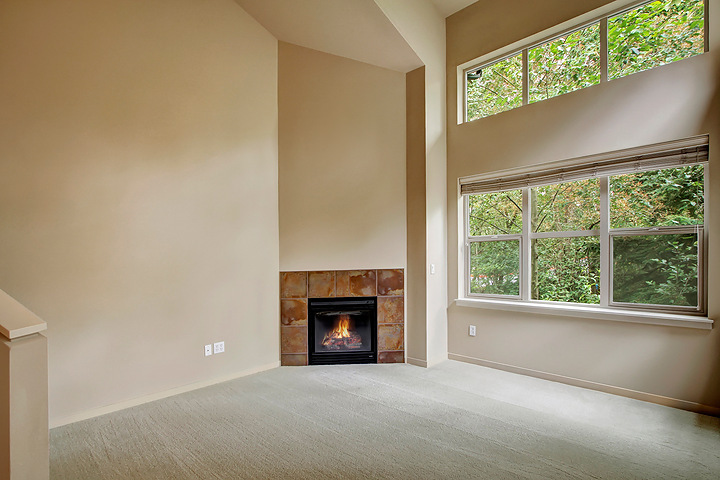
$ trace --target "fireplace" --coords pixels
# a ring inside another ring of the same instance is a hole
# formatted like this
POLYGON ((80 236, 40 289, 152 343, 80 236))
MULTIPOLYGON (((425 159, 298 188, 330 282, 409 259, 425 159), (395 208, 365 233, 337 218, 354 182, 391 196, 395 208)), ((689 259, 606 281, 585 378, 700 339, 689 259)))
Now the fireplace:
POLYGON ((345 298, 308 298, 308 364, 313 365, 377 363, 377 297, 345 298))

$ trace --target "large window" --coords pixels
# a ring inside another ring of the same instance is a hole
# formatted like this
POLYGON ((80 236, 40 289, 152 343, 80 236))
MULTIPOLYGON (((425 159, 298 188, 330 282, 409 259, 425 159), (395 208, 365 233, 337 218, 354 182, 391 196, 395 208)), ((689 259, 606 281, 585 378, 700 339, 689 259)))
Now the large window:
POLYGON ((488 179, 461 181, 465 212, 465 248, 466 296, 498 299, 569 303, 620 308, 641 308, 671 312, 700 314, 705 312, 704 275, 705 270, 704 237, 704 187, 707 144, 625 157, 621 155, 598 161, 488 179))
POLYGON ((701 0, 656 0, 642 3, 632 2, 628 8, 610 13, 550 37, 534 42, 530 41, 524 46, 462 69, 465 99, 465 121, 475 120, 531 103, 536 102, 704 53, 706 46, 705 2, 701 0))

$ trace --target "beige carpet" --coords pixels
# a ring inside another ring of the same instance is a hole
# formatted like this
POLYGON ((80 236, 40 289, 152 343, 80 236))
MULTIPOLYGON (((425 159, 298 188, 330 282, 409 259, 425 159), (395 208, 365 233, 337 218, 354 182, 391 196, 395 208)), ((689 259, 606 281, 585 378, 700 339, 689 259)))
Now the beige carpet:
POLYGON ((421 479, 720 479, 720 419, 709 417, 458 362, 449 361, 428 370, 407 365, 284 367, 51 430, 51 476, 52 480, 155 479, 351 479, 378 478, 421 479))

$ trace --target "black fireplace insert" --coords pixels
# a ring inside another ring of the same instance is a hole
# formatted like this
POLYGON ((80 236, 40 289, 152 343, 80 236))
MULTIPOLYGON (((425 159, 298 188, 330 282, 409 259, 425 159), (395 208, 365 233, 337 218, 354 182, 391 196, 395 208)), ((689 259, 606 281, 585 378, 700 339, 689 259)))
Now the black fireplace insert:
POLYGON ((377 297, 358 297, 336 298, 308 298, 308 361, 310 365, 377 363, 377 297))

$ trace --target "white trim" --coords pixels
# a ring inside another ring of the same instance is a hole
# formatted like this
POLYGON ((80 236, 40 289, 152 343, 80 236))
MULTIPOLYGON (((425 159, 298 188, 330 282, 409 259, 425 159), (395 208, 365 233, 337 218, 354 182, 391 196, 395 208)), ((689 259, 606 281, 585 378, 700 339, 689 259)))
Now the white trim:
POLYGON ((428 367, 428 362, 425 360, 423 360, 411 357, 408 356, 406 359, 406 363, 416 366, 426 368, 428 367))
POLYGON ((709 330, 713 328, 714 321, 708 317, 700 316, 673 314, 657 312, 646 310, 636 310, 612 308, 590 305, 581 305, 539 301, 518 301, 472 298, 461 298, 454 301, 457 306, 463 307, 509 311, 566 317, 583 318, 621 322, 680 327, 698 329, 709 330))
POLYGON ((50 428, 54 428, 104 415, 154 401, 214 385, 276 368, 280 366, 280 361, 276 361, 217 378, 193 383, 156 393, 134 398, 102 407, 89 410, 52 420, 50 423, 50 428))
POLYGON ((448 359, 453 360, 508 372, 556 382, 624 397, 688 411, 713 416, 720 416, 720 408, 689 401, 615 386, 537 370, 482 359, 458 354, 448 353, 448 359))

